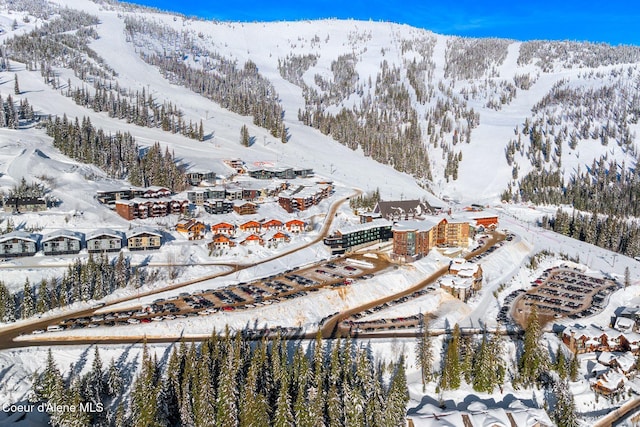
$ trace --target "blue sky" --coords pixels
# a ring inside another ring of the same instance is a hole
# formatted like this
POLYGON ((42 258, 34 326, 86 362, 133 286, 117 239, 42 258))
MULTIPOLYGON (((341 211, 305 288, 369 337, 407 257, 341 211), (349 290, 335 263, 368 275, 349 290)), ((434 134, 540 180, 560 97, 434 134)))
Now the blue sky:
POLYGON ((336 18, 345 18, 381 20, 407 24, 443 34, 479 37, 501 37, 523 40, 539 39, 588 41, 640 45, 640 8, 636 1, 626 0, 592 1, 560 0, 507 1, 503 0, 488 1, 456 0, 451 1, 429 0, 386 1, 382 0, 318 0, 308 3, 290 0, 270 0, 218 1, 188 0, 180 2, 173 0, 136 0, 131 2, 206 18, 235 21, 267 21, 336 18))

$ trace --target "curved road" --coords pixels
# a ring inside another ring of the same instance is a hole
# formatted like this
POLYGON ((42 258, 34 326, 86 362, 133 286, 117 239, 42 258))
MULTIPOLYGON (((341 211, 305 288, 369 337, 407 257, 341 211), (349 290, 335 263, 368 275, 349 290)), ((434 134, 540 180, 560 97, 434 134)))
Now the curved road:
MULTIPOLYGON (((67 311, 57 316, 48 316, 44 319, 35 319, 5 326, 0 328, 0 349, 4 349, 29 345, 37 345, 41 344, 52 345, 51 341, 45 337, 36 337, 28 341, 13 341, 20 335, 25 335, 39 329, 46 329, 48 325, 55 324, 68 318, 89 316, 98 310, 102 310, 106 307, 167 291, 181 288, 190 285, 232 274, 245 269, 281 258, 320 242, 328 233, 338 209, 349 198, 362 194, 362 190, 356 189, 355 193, 338 200, 331 205, 325 221, 317 237, 303 245, 251 264, 236 264, 233 269, 162 287, 113 300, 103 306, 88 308, 72 311, 67 311)), ((62 341, 68 344, 89 344, 93 341, 85 339, 75 341, 71 338, 62 341)), ((102 340, 98 337, 92 342, 101 342, 109 340, 102 340)), ((112 341, 117 341, 123 337, 118 337, 112 341)))

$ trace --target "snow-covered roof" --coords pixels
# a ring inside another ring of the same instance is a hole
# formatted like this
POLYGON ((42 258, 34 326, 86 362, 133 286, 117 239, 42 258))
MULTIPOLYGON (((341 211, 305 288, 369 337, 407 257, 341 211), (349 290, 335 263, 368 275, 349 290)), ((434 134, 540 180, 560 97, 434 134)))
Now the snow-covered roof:
POLYGON ((55 239, 59 237, 64 237, 75 240, 82 241, 83 236, 82 233, 75 232, 70 230, 60 229, 62 230, 56 230, 47 234, 42 237, 42 242, 44 242, 55 239))
POLYGON ((393 226, 393 231, 428 231, 432 229, 438 225, 443 219, 438 217, 429 216, 422 220, 416 220, 402 221, 396 222, 393 226))
POLYGON ((97 238, 103 236, 107 236, 116 238, 120 238, 124 237, 124 233, 120 231, 115 230, 108 228, 101 228, 90 232, 85 235, 86 240, 97 238))
POLYGON ((21 230, 17 230, 0 236, 0 242, 4 242, 9 240, 16 239, 27 240, 36 243, 41 239, 41 235, 27 232, 21 230))
POLYGON ((438 282, 439 282, 441 286, 445 286, 453 288, 466 289, 471 288, 473 284, 473 280, 472 279, 460 277, 452 275, 445 275, 440 278, 438 282))
POLYGON ((142 227, 137 227, 131 230, 130 230, 126 233, 126 237, 129 238, 134 237, 141 234, 150 234, 155 235, 161 237, 162 235, 159 231, 150 227, 140 226, 142 227))
POLYGON ((617 317, 615 323, 614 328, 622 332, 631 332, 635 324, 634 320, 630 319, 626 317, 617 317))

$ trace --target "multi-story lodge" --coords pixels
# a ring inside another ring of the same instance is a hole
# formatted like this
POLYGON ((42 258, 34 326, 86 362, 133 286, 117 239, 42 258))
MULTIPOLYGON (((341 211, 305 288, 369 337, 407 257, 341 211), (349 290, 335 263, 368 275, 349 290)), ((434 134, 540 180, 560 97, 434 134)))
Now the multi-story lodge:
POLYGON ((330 196, 333 190, 333 186, 330 184, 322 184, 308 187, 301 186, 296 189, 285 194, 280 195, 278 201, 281 207, 289 213, 306 210, 319 203, 324 199, 330 196))
POLYGON ((86 234, 86 246, 89 253, 108 252, 117 252, 122 249, 124 237, 125 237, 124 233, 110 229, 102 228, 86 234))
POLYGON ((190 170, 186 172, 187 179, 190 185, 197 186, 204 181, 214 183, 216 179, 216 174, 212 171, 204 171, 190 170))
POLYGON ((36 212, 45 210, 48 206, 48 203, 46 199, 42 197, 10 197, 4 201, 4 212, 36 212))
POLYGON ((204 202, 202 206, 208 214, 224 214, 229 213, 233 211, 234 204, 233 202, 221 199, 211 199, 204 202))
POLYGON ((470 227, 467 222, 449 221, 445 218, 433 217, 427 217, 421 221, 405 221, 397 222, 393 227, 393 246, 392 257, 396 259, 402 259, 408 262, 414 261, 426 255, 433 248, 438 246, 461 247, 467 247, 469 243, 470 227))
POLYGON ((149 199, 147 200, 139 198, 129 200, 119 200, 115 202, 116 212, 122 217, 128 220, 149 218, 166 216, 170 214, 186 214, 189 210, 189 201, 182 199, 149 199))
POLYGON ((98 201, 103 204, 113 205, 120 200, 132 200, 138 198, 142 198, 146 199, 153 198, 163 198, 171 196, 172 194, 171 190, 165 187, 155 186, 151 186, 146 188, 129 187, 116 190, 98 191, 97 196, 98 201))
POLYGON ((161 245, 162 234, 156 230, 146 227, 138 227, 131 230, 126 234, 128 250, 146 250, 159 249, 161 245))
POLYGON ((387 241, 393 237, 392 229, 392 225, 391 221, 381 220, 369 223, 340 228, 331 236, 324 238, 324 244, 330 247, 333 254, 339 254, 358 249, 363 246, 375 242, 387 241))
POLYGON ((56 230, 44 236, 41 241, 41 244, 44 255, 78 254, 82 248, 83 238, 83 234, 67 230, 56 230))
POLYGON ((0 237, 0 257, 13 257, 32 256, 38 251, 38 247, 41 236, 38 234, 33 234, 22 231, 14 231, 1 236, 0 237))

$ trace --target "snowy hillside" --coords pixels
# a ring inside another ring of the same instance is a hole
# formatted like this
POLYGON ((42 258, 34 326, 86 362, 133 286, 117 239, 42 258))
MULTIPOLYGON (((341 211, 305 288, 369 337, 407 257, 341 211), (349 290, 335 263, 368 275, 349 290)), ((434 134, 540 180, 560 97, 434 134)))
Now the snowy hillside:
MULTIPOLYGON (((576 170, 607 154, 633 168, 638 99, 628 98, 629 108, 623 120, 616 109, 589 116, 591 130, 581 131, 585 123, 565 117, 549 119, 540 130, 551 139, 551 147, 536 147, 524 133, 512 161, 507 162, 506 149, 526 122, 533 123, 541 116, 539 104, 551 91, 566 87, 578 90, 578 97, 594 96, 581 92, 610 87, 615 94, 635 85, 639 74, 636 64, 640 58, 640 49, 586 44, 530 42, 524 43, 493 39, 466 39, 447 37, 402 25, 386 23, 330 20, 274 23, 227 23, 191 20, 169 14, 161 14, 80 0, 61 1, 67 7, 84 10, 100 22, 92 27, 98 34, 88 45, 115 75, 107 82, 129 91, 146 91, 156 103, 171 102, 181 110, 185 121, 203 122, 204 134, 210 136, 201 144, 176 135, 108 119, 105 115, 79 106, 43 80, 39 68, 11 61, 2 91, 12 92, 11 73, 17 73, 22 93, 39 113, 90 117, 93 124, 107 131, 129 130, 143 146, 157 140, 171 148, 190 167, 217 168, 219 159, 236 156, 252 162, 276 161, 304 166, 311 164, 320 173, 366 191, 380 187, 384 197, 426 196, 415 180, 377 163, 387 163, 410 173, 435 194, 465 200, 496 202, 509 183, 517 187, 517 180, 536 167, 545 169, 558 164, 566 179, 576 170), (221 70, 226 63, 241 69, 250 61, 255 64, 260 75, 271 83, 283 111, 288 143, 284 145, 267 130, 250 123, 251 119, 230 112, 191 90, 185 90, 174 71, 148 65, 154 54, 174 59, 196 70, 221 70), (608 146, 592 140, 593 133, 599 138, 600 126, 609 130, 614 124, 623 126, 630 140, 626 140, 623 131, 613 132, 608 146), (256 142, 249 149, 238 145, 241 125, 247 123, 256 142), (379 119, 378 132, 341 123, 348 113, 362 126, 379 119), (402 148, 383 145, 397 138, 402 148), (373 184, 369 176, 386 176, 373 184), (332 137, 355 150, 343 148, 332 137), (570 142, 575 129, 577 141, 570 142)), ((4 40, 42 25, 42 19, 25 12, 11 14, 5 9, 4 40), (17 30, 12 29, 11 21, 17 17, 17 30)), ((99 79, 85 76, 84 82, 67 68, 52 66, 56 81, 91 90, 99 79)))

